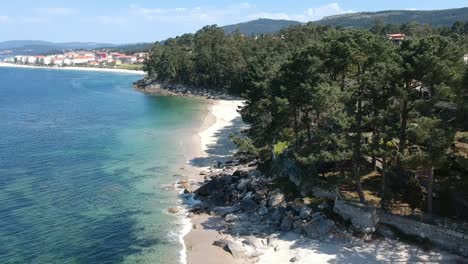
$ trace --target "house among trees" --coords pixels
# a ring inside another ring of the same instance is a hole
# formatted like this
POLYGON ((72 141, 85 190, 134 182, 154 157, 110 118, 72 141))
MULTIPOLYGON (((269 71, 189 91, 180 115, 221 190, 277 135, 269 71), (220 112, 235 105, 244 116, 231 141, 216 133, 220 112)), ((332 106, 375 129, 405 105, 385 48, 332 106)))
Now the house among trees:
POLYGON ((465 64, 468 64, 468 54, 465 54, 463 59, 465 64))
POLYGON ((402 41, 406 38, 406 35, 403 33, 397 33, 395 34, 387 34, 387 36, 389 39, 390 40, 395 44, 400 45, 402 41))

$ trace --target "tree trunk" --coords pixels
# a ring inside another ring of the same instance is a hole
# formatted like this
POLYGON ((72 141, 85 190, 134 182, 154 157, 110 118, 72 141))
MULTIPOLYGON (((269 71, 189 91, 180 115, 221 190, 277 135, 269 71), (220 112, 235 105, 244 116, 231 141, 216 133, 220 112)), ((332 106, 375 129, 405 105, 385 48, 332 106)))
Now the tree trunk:
POLYGON ((385 153, 382 157, 382 173, 381 198, 381 208, 384 209, 385 207, 385 200, 386 182, 386 157, 385 153))
POLYGON ((433 190, 434 172, 434 166, 431 166, 428 177, 427 194, 427 213, 430 215, 432 215, 433 202, 433 190))
MULTIPOLYGON (((366 204, 366 201, 363 191, 360 179, 356 179, 356 190, 358 194, 360 202, 360 203, 365 204, 366 204)), ((359 170, 358 168, 358 172, 359 174, 359 170)))
POLYGON ((407 99, 405 99, 402 106, 401 113, 400 127, 399 138, 399 144, 398 151, 400 155, 397 155, 396 165, 397 167, 397 172, 401 182, 402 179, 403 169, 401 158, 403 156, 406 145, 406 137, 408 117, 408 103, 407 99))
POLYGON ((362 118, 362 101, 359 97, 357 104, 356 125, 356 136, 354 144, 353 167, 353 174, 356 184, 356 189, 361 203, 364 204, 366 203, 365 197, 363 192, 361 183, 360 178, 360 172, 361 150, 361 140, 362 134, 361 130, 362 118))

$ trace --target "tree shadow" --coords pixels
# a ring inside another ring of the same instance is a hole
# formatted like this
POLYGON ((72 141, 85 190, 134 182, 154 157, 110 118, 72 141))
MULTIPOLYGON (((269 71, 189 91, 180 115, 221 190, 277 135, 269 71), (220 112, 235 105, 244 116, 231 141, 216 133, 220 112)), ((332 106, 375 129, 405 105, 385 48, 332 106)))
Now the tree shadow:
POLYGON ((217 131, 214 135, 215 139, 216 138, 215 142, 207 146, 206 155, 202 157, 197 157, 189 161, 189 164, 196 167, 208 167, 217 161, 221 162, 225 162, 232 159, 232 155, 235 151, 236 147, 234 143, 230 139, 231 134, 238 134, 241 130, 245 128, 245 124, 242 121, 242 117, 236 117, 231 123, 230 125, 223 128, 217 131))

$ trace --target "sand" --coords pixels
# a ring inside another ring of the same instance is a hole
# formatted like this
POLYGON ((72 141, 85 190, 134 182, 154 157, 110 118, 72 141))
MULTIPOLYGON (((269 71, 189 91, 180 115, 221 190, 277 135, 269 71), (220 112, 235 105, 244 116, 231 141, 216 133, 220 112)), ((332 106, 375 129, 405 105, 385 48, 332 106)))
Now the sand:
MULTIPOLYGON (((226 237, 226 235, 220 235, 216 230, 208 227, 213 225, 214 218, 204 214, 200 215, 194 215, 190 220, 191 225, 189 231, 184 237, 185 251, 187 256, 186 263, 193 264, 201 263, 206 264, 219 264, 217 263, 229 264, 242 263, 235 260, 232 255, 220 248, 212 245, 215 240, 226 237)), ((209 107, 209 111, 196 138, 192 138, 192 146, 199 146, 196 148, 187 147, 187 157, 191 156, 193 158, 203 156, 207 156, 206 149, 217 140, 216 133, 221 129, 231 124, 234 119, 240 116, 237 111, 238 107, 242 105, 242 101, 238 100, 213 100, 209 107)), ((205 168, 194 167, 187 165, 185 169, 190 178, 193 188, 196 188, 203 183, 204 177, 199 173, 205 168)))
POLYGON ((106 68, 84 67, 57 67, 41 66, 25 65, 8 63, 4 63, 0 62, 0 67, 28 68, 41 69, 65 70, 86 71, 101 72, 105 72, 124 73, 141 75, 145 75, 147 74, 143 71, 134 70, 118 69, 106 68))

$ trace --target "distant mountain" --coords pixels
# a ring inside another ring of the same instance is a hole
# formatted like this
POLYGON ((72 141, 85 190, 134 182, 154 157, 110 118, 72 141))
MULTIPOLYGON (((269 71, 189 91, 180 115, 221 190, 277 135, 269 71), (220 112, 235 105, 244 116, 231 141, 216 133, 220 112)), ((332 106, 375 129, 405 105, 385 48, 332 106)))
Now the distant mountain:
POLYGON ((86 49, 94 49, 102 47, 115 47, 119 45, 105 43, 87 42, 76 42, 56 43, 38 40, 13 40, 9 41, 0 42, 0 54, 7 55, 16 55, 20 54, 25 55, 32 55, 43 54, 62 51, 63 50, 86 49))
POLYGON ((300 25, 301 23, 297 21, 287 20, 282 20, 266 19, 262 18, 256 20, 225 26, 221 28, 228 34, 232 33, 238 30, 245 35, 251 35, 268 34, 275 33, 279 31, 283 28, 295 25, 300 25))
POLYGON ((429 24, 433 26, 452 26, 457 21, 468 21, 468 7, 442 10, 422 11, 402 10, 396 10, 373 12, 363 12, 338 15, 326 17, 313 23, 331 26, 353 27, 360 28, 368 28, 372 26, 376 20, 381 20, 388 24, 402 24, 410 22, 414 22, 422 24, 429 24))

